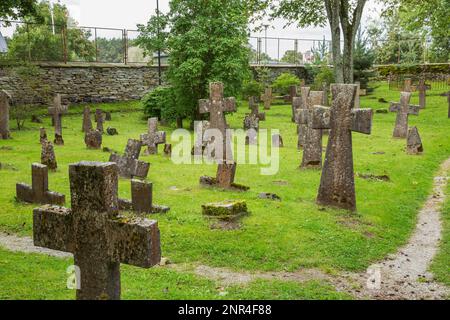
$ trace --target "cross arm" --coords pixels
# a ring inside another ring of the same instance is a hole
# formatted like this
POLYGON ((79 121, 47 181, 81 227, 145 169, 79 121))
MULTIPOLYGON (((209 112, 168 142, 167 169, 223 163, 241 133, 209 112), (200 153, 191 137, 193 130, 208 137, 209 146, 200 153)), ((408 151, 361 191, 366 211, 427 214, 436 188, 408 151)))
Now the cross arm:
POLYGON ((307 124, 308 122, 308 116, 309 110, 301 108, 302 109, 297 109, 295 115, 295 122, 298 124, 307 124))
POLYGON ((330 129, 331 127, 331 108, 322 106, 315 105, 312 110, 312 128, 315 129, 330 129))
POLYGON ((114 260, 127 264, 147 268, 159 264, 161 259, 160 234, 157 221, 141 218, 134 218, 119 217, 109 221, 108 226, 110 229, 110 234, 112 238, 109 244, 109 253, 114 260))
POLYGON ((419 105, 409 105, 408 108, 408 114, 415 115, 419 115, 420 107, 419 105))
POLYGON ((392 112, 396 112, 400 111, 401 107, 401 104, 396 102, 391 102, 390 105, 389 111, 392 112))
POLYGON ((33 231, 34 245, 60 251, 74 253, 74 244, 73 219, 71 210, 63 207, 47 205, 33 210, 33 231))
POLYGON ((373 110, 371 109, 353 109, 351 113, 352 115, 352 131, 361 133, 366 134, 371 134, 373 115, 373 110))
POLYGON ((166 142, 166 132, 164 131, 158 131, 160 132, 156 132, 155 139, 155 144, 162 144, 166 142))
POLYGON ((236 107, 236 99, 234 97, 224 98, 224 112, 235 112, 237 110, 236 107))
POLYGON ((209 100, 205 99, 201 99, 200 101, 199 99, 199 112, 202 114, 209 113, 210 111, 210 107, 211 105, 209 100))

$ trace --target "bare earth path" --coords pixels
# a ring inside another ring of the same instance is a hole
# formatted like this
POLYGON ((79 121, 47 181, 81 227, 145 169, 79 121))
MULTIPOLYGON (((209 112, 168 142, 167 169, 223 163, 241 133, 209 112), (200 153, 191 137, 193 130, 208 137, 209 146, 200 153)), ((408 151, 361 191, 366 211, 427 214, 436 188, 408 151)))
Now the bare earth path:
MULTIPOLYGON (((445 189, 449 180, 450 166, 450 157, 441 166, 438 174, 434 179, 434 186, 433 191, 418 214, 418 221, 414 232, 408 243, 395 254, 388 257, 383 261, 369 267, 367 273, 344 273, 336 276, 328 275, 320 271, 312 269, 306 269, 295 272, 260 272, 254 273, 234 272, 224 268, 216 268, 200 265, 194 267, 195 274, 220 282, 224 286, 236 284, 245 284, 257 279, 273 279, 289 281, 302 282, 313 280, 325 280, 333 284, 338 291, 349 293, 360 299, 444 299, 450 296, 449 288, 433 282, 433 276, 428 271, 430 264, 438 251, 442 228, 440 214, 445 198, 445 189)), ((27 237, 22 238, 12 235, 0 233, 0 246, 12 251, 43 254, 58 257, 69 257, 72 255, 34 246, 31 238, 27 237)), ((192 267, 188 265, 177 265, 167 264, 170 268, 181 271, 190 271, 192 267)))

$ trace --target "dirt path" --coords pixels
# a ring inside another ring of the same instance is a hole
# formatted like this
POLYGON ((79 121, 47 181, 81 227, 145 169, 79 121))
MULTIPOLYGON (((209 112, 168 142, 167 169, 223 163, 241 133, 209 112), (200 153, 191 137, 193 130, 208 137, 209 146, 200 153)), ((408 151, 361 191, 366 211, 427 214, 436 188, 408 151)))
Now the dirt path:
MULTIPOLYGON (((273 279, 298 282, 304 282, 312 280, 325 280, 333 284, 338 291, 349 293, 360 299, 444 299, 450 296, 449 288, 433 282, 433 276, 428 271, 430 264, 438 251, 442 228, 440 214, 445 198, 445 190, 449 179, 450 167, 450 158, 441 165, 438 175, 434 179, 434 186, 433 191, 418 214, 418 221, 414 232, 408 243, 395 254, 376 264, 369 267, 368 272, 360 273, 346 273, 331 276, 318 270, 306 269, 295 272, 234 272, 224 268, 216 268, 200 265, 194 267, 194 274, 214 280, 225 286, 237 284, 246 284, 256 279, 273 279)), ((15 236, 0 233, 0 245, 11 251, 44 254, 57 257, 70 257, 70 254, 42 248, 34 247, 32 239, 28 237, 22 238, 15 236)), ((168 264, 167 267, 180 271, 192 271, 192 265, 184 265, 168 264)))

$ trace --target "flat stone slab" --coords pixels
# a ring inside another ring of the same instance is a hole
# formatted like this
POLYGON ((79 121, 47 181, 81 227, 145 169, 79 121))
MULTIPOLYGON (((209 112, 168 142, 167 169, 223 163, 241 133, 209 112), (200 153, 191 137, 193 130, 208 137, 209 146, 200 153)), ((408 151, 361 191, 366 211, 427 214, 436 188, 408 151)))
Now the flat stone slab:
POLYGON ((200 184, 204 186, 211 187, 216 187, 226 189, 232 189, 240 191, 247 191, 251 188, 250 187, 234 183, 233 182, 229 188, 227 188, 221 187, 218 182, 216 178, 208 176, 204 176, 200 177, 200 184))
POLYGON ((205 216, 222 220, 230 220, 235 219, 241 216, 248 214, 248 211, 246 202, 241 200, 226 200, 226 201, 215 203, 209 203, 202 206, 202 214, 205 216))
POLYGON ((277 201, 281 201, 281 197, 273 193, 260 193, 258 196, 259 199, 264 199, 277 201))

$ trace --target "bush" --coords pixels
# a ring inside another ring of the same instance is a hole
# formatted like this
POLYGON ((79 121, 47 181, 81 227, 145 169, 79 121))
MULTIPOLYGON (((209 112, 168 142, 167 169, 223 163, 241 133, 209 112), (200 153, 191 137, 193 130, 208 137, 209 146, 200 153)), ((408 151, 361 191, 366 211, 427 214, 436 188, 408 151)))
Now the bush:
POLYGON ((301 81, 298 77, 290 73, 282 73, 274 82, 272 86, 275 91, 282 95, 286 95, 289 94, 289 87, 293 85, 300 85, 301 81))
POLYGON ((315 76, 314 83, 314 89, 319 90, 323 90, 323 83, 327 83, 327 86, 335 82, 333 70, 331 68, 324 64, 317 70, 319 70, 315 76))
POLYGON ((255 97, 259 98, 259 97, 263 91, 264 87, 263 84, 260 83, 255 80, 251 80, 249 81, 244 83, 242 91, 242 98, 246 100, 250 98, 251 97, 255 97))
POLYGON ((173 92, 173 88, 169 86, 164 87, 158 87, 148 93, 142 98, 141 102, 143 106, 144 110, 144 115, 148 118, 152 117, 156 117, 160 120, 164 120, 168 122, 172 122, 176 120, 178 116, 176 105, 176 101, 175 96, 173 92))

